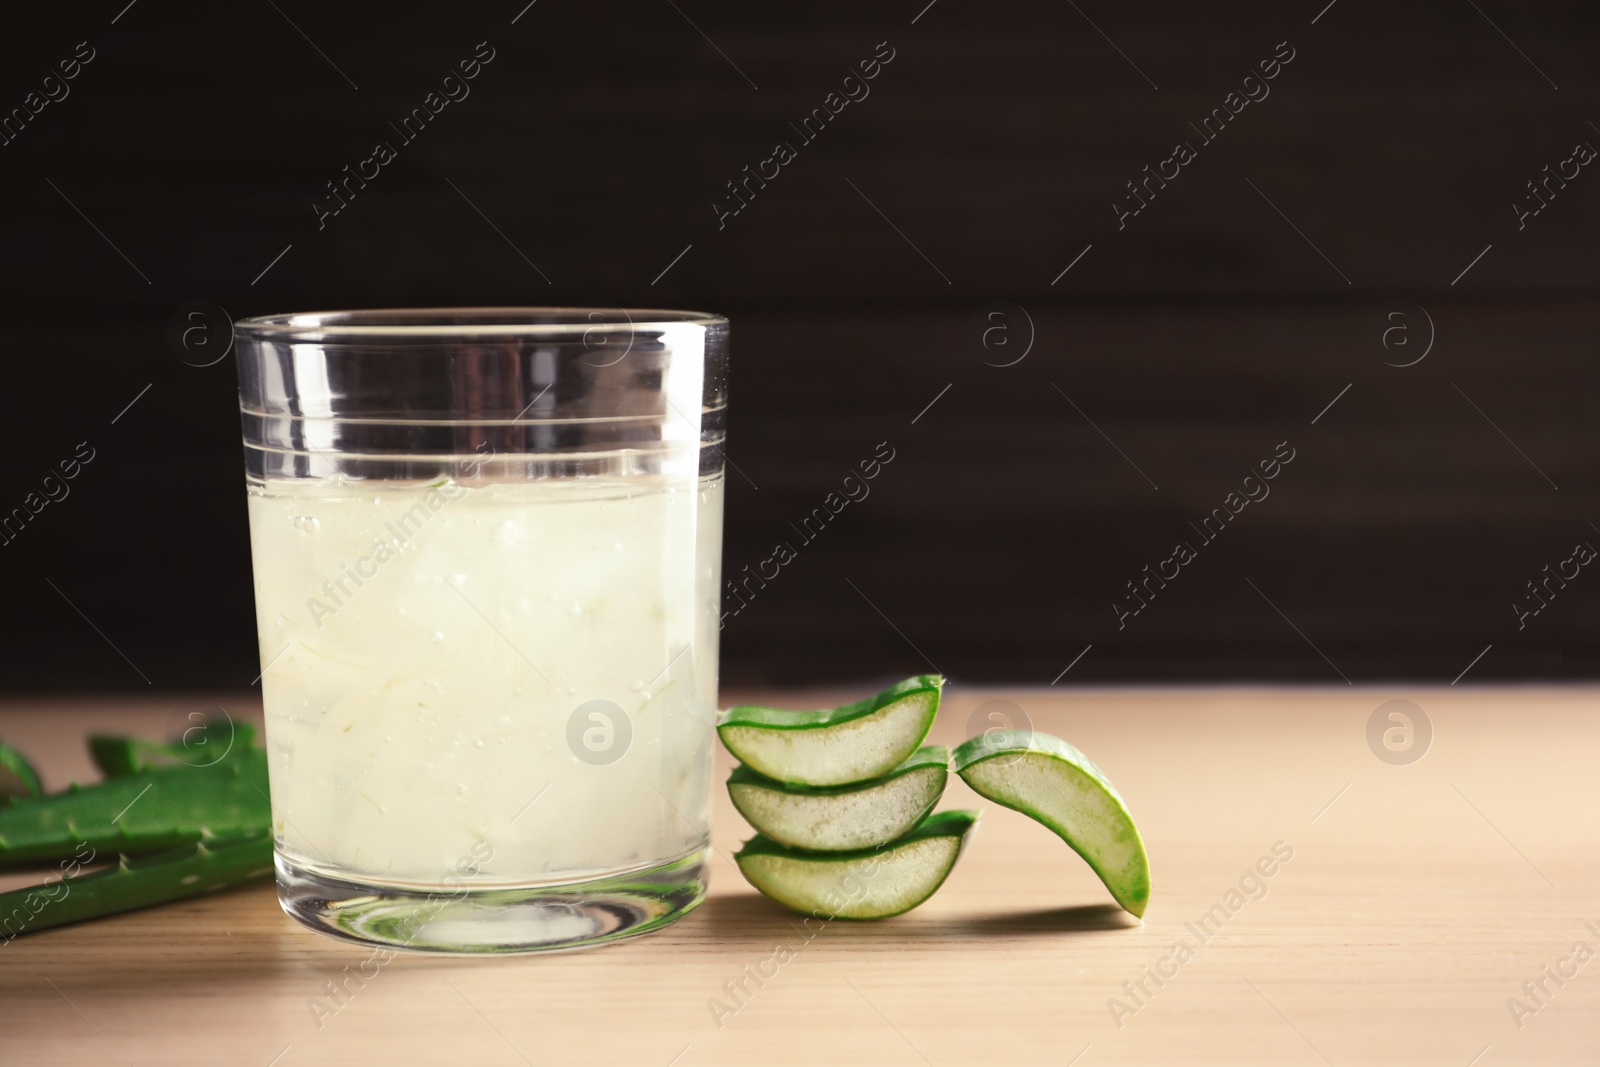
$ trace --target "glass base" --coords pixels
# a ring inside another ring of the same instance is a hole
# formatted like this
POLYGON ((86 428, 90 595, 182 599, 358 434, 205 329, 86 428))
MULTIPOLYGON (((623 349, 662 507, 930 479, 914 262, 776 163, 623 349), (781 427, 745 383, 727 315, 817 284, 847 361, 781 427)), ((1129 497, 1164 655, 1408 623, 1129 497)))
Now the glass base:
POLYGON ((679 919, 706 897, 710 851, 704 848, 665 864, 579 883, 473 890, 466 886, 428 890, 362 884, 300 869, 278 855, 276 861, 279 901, 286 913, 310 929, 344 940, 401 950, 456 955, 536 953, 596 946, 660 929, 679 919))

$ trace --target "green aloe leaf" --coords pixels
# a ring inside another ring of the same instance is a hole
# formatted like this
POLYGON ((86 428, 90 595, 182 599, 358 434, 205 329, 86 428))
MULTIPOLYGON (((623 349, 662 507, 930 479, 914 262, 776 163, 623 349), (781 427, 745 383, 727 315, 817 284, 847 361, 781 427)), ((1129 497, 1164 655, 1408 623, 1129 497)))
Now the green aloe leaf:
POLYGON ((104 854, 155 852, 198 841, 268 831, 271 826, 266 753, 258 749, 236 748, 227 758, 205 767, 177 766, 115 776, 93 785, 72 787, 65 792, 18 801, 0 809, 0 869, 48 864, 71 857, 81 843, 104 854))
POLYGON ((39 777, 33 766, 20 751, 0 741, 0 800, 11 798, 38 797, 43 792, 39 777))
POLYGON ((199 895, 270 874, 273 869, 273 842, 270 834, 258 833, 184 845, 179 848, 140 858, 120 857, 116 866, 96 872, 58 879, 41 885, 0 893, 0 936, 8 940, 17 935, 199 895))
POLYGON ((238 723, 229 718, 215 718, 189 729, 178 742, 160 742, 119 735, 93 734, 88 740, 91 755, 99 769, 108 776, 121 776, 151 769, 182 766, 208 766, 223 760, 236 749, 245 750, 251 748, 255 735, 255 728, 247 723, 238 723))

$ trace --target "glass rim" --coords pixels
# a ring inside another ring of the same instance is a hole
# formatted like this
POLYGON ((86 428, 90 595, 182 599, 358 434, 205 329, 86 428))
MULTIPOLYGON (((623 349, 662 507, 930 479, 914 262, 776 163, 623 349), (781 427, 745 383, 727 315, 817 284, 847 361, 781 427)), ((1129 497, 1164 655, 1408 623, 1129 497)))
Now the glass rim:
POLYGON ((721 314, 687 310, 566 306, 461 306, 451 307, 380 308, 281 313, 243 318, 233 323, 235 333, 258 340, 310 340, 325 341, 373 339, 387 337, 446 341, 488 337, 556 336, 580 330, 645 330, 687 325, 705 327, 726 326, 729 320, 721 314), (617 318, 596 320, 593 315, 621 316, 617 318))

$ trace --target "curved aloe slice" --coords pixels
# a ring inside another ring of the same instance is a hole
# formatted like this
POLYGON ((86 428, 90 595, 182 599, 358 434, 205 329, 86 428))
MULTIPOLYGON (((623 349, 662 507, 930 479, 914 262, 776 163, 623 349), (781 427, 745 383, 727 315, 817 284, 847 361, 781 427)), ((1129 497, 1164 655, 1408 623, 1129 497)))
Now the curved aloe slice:
POLYGON ((942 884, 958 859, 967 838, 979 818, 976 811, 946 811, 931 816, 909 834, 880 848, 843 852, 820 852, 788 848, 760 834, 748 841, 735 858, 746 879, 764 895, 787 908, 822 918, 877 919, 901 914, 925 902, 942 884))
POLYGON ((753 706, 735 707, 723 713, 717 727, 723 743, 737 758, 767 778, 787 783, 814 786, 833 786, 857 783, 888 774, 916 751, 931 729, 938 707, 943 678, 938 675, 922 675, 907 679, 865 700, 834 709, 795 711, 753 706))
POLYGON ((1076 748, 1055 736, 1027 730, 996 730, 967 741, 954 751, 955 771, 980 795, 1030 816, 1054 831, 1091 866, 1121 907, 1138 917, 1144 915, 1150 890, 1148 861, 1143 842, 1122 798, 1102 772, 1076 748))
POLYGON ((10 746, 0 742, 0 801, 10 798, 37 797, 41 795, 43 790, 36 771, 26 757, 10 746))
POLYGON ((785 785, 762 776, 743 766, 736 768, 726 784, 735 807, 756 830, 780 844, 797 848, 834 851, 865 849, 890 842, 911 830, 933 809, 944 790, 948 774, 949 751, 942 746, 924 746, 886 776, 856 785, 833 787, 785 785))

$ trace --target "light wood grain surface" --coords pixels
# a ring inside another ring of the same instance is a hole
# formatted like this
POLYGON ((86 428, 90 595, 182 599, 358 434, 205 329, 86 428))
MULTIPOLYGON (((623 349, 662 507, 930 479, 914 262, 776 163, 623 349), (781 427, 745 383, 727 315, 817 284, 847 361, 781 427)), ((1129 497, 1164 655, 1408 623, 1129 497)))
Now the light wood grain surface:
MULTIPOLYGON (((1075 741, 1111 774, 1143 829, 1153 867, 1153 898, 1143 925, 1121 914, 1080 860, 1039 825, 978 798, 955 779, 943 805, 985 809, 976 840, 943 889, 917 912, 877 924, 830 923, 809 938, 796 919, 754 894, 726 857, 748 831, 717 786, 713 893, 697 911, 667 931, 591 952, 485 961, 399 956, 320 1025, 309 1003, 369 952, 305 932, 280 913, 270 884, 15 939, 0 946, 0 1060, 7 1064, 463 1064, 931 1064, 1436 1064, 1445 1067, 1593 1063, 1600 1044, 1600 958, 1575 963, 1574 942, 1599 950, 1600 876, 1600 721, 1594 688, 1432 689, 1327 688, 949 692, 934 740, 955 743, 985 700, 1012 700, 1041 728, 1075 741), (1434 726, 1430 751, 1412 765, 1386 765, 1368 749, 1366 725, 1375 707, 1395 697, 1415 701, 1434 726), (739 1004, 724 990, 783 944, 794 956, 739 1004), (1278 844, 1293 857, 1231 899, 1244 876, 1278 844), (1227 916, 1204 942, 1192 928, 1217 904, 1227 916), (739 1010, 714 1022, 713 998, 739 1010), (1522 986, 1542 980, 1548 993, 1532 999, 1522 986), (1512 996, 1533 1009, 1513 1018, 1512 996)), ((189 698, 130 702, 12 701, 0 710, 0 735, 38 756, 51 786, 93 776, 80 737, 96 726, 159 731, 170 714, 206 703, 189 698)), ((762 694, 795 706, 829 703, 847 693, 762 694)), ((228 708, 249 718, 259 713, 243 698, 228 708)))

